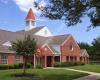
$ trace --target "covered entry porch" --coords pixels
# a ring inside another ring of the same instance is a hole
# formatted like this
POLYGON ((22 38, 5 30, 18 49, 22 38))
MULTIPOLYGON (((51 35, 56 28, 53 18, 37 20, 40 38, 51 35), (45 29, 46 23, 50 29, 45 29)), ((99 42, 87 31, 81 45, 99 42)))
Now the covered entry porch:
POLYGON ((54 56, 36 56, 35 59, 35 68, 38 64, 39 65, 43 67, 53 67, 54 61, 54 56))

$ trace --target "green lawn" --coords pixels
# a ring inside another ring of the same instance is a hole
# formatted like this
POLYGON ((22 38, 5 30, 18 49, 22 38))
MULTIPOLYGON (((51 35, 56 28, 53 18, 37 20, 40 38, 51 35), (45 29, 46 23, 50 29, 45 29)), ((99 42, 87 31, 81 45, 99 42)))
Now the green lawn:
POLYGON ((70 67, 70 68, 79 70, 83 70, 87 71, 96 72, 100 73, 100 64, 89 64, 82 66, 78 66, 70 67))
MULTIPOLYGON (((80 77, 87 75, 89 74, 86 74, 77 72, 64 70, 60 69, 56 70, 58 69, 55 70, 54 68, 53 70, 49 69, 50 70, 44 69, 34 69, 36 70, 32 69, 28 69, 27 72, 29 73, 33 73, 41 78, 41 80, 70 80, 80 77)), ((22 71, 22 69, 18 69, 14 70, 0 70, 0 80, 34 80, 31 78, 16 78, 13 76, 10 75, 14 74, 23 72, 22 71)))

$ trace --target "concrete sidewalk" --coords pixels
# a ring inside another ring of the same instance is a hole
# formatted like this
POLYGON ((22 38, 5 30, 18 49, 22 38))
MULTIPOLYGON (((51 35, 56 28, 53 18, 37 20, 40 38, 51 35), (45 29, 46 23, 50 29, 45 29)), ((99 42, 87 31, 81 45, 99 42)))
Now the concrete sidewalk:
POLYGON ((100 76, 98 75, 87 75, 89 76, 86 76, 79 78, 73 80, 96 80, 100 79, 100 76))
POLYGON ((58 68, 50 67, 46 69, 61 69, 73 71, 85 73, 90 74, 90 75, 82 77, 75 79, 73 80, 96 80, 100 79, 100 73, 93 72, 80 70, 73 69, 67 68, 58 68))

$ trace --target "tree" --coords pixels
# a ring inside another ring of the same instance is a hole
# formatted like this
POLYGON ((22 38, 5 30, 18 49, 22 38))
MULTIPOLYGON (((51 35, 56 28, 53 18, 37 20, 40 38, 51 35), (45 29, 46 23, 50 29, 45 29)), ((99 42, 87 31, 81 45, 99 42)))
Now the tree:
POLYGON ((100 36, 96 38, 95 38, 93 42, 92 43, 93 47, 93 51, 95 59, 96 60, 100 61, 100 36))
POLYGON ((22 55, 24 60, 23 65, 23 72, 25 75, 26 71, 26 67, 27 61, 28 56, 33 55, 34 55, 34 49, 35 51, 37 44, 36 46, 36 42, 34 38, 31 39, 30 35, 27 36, 23 39, 25 40, 17 40, 16 42, 12 42, 11 50, 16 51, 14 52, 18 55, 22 55))
POLYGON ((92 53, 92 46, 87 43, 82 42, 80 43, 79 41, 78 45, 80 46, 80 49, 86 49, 90 56, 92 53))
POLYGON ((53 19, 58 20, 56 19, 64 20, 67 25, 70 26, 74 25, 83 21, 81 20, 82 18, 83 17, 86 15, 90 18, 91 23, 90 27, 94 27, 92 28, 99 26, 100 26, 100 1, 98 0, 47 0, 46 6, 39 6, 39 3, 35 2, 35 7, 36 7, 42 11, 42 16, 44 16, 50 19, 53 19))
POLYGON ((89 55, 89 59, 92 60, 93 60, 94 52, 93 54, 93 49, 92 45, 87 44, 89 43, 82 42, 80 43, 78 43, 78 44, 81 50, 82 49, 86 49, 89 55))
POLYGON ((94 52, 97 53, 99 53, 100 55, 100 36, 95 39, 94 40, 92 43, 94 52))
POLYGON ((100 36, 96 38, 95 38, 92 43, 92 45, 87 44, 89 43, 83 43, 85 42, 78 43, 81 49, 86 49, 89 54, 90 58, 90 60, 94 62, 95 60, 96 62, 100 61, 100 36))

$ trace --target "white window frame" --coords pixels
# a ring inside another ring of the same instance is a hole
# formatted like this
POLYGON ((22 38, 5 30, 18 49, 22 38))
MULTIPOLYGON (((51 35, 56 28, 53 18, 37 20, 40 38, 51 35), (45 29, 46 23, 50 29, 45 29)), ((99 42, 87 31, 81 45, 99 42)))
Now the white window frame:
POLYGON ((69 46, 70 50, 73 51, 74 47, 75 46, 71 43, 69 46))
POLYGON ((15 55, 15 62, 16 64, 20 63, 20 55, 15 55))
POLYGON ((1 57, 1 64, 8 64, 8 55, 6 54, 2 54, 1 57))

